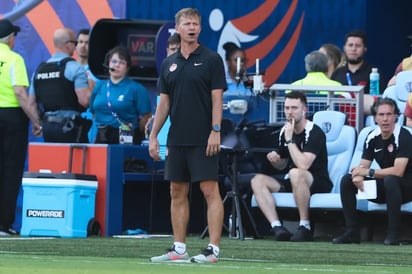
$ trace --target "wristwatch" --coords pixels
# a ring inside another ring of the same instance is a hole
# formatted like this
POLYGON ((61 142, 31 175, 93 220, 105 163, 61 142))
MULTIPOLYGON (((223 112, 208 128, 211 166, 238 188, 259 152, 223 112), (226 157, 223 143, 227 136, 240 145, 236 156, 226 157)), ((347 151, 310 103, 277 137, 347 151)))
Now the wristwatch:
POLYGON ((217 124, 213 125, 212 126, 212 130, 216 132, 220 132, 221 130, 221 126, 217 124))
POLYGON ((375 173, 375 170, 373 169, 369 169, 368 173, 368 177, 373 178, 375 173))
POLYGON ((287 145, 293 143, 294 143, 293 138, 292 138, 288 140, 285 140, 285 144, 287 145))

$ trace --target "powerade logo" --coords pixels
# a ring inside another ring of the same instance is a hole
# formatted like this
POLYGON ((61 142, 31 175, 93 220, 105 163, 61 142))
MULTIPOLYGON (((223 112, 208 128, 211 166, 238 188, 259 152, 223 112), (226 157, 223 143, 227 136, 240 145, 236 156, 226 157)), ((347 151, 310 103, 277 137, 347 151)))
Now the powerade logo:
POLYGON ((64 210, 46 210, 32 209, 28 209, 26 212, 26 217, 39 218, 64 218, 64 210))

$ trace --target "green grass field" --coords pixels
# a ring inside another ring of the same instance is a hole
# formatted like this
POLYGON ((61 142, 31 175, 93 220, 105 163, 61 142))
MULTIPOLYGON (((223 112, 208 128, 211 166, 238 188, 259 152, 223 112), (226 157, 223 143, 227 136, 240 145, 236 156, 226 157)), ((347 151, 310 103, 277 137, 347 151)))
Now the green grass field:
MULTIPOLYGON (((66 239, 18 238, 0 238, 0 273, 153 273, 187 274, 219 273, 237 274, 246 273, 376 273, 411 273, 412 259, 412 245, 396 246, 385 246, 375 243, 363 243, 359 245, 334 245, 329 242, 295 243, 285 242, 276 242, 269 238, 265 239, 240 241, 235 239, 223 238, 221 246, 221 258, 219 263, 211 265, 207 264, 179 263, 158 264, 150 263, 149 257, 159 255, 171 244, 172 238, 156 238, 142 239, 93 237, 85 239, 66 239)), ((207 245, 208 241, 194 236, 188 238, 189 255, 196 255, 199 250, 207 245)))

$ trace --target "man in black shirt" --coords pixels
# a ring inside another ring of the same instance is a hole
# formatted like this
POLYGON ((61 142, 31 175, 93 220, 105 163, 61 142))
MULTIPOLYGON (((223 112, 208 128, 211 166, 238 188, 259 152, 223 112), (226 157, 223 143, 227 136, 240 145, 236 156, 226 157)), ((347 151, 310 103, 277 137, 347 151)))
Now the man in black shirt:
MULTIPOLYGON (((369 95, 369 76, 371 72, 373 66, 365 61, 365 55, 367 51, 367 41, 366 34, 361 31, 352 31, 347 34, 345 38, 345 43, 343 49, 345 56, 346 61, 346 65, 337 68, 332 74, 331 79, 339 82, 345 85, 360 85, 365 86, 364 93, 369 95)), ((381 74, 380 81, 380 95, 385 88, 382 75, 381 74)))
POLYGON ((199 44, 198 39, 201 29, 201 18, 199 12, 192 8, 184 8, 175 15, 176 29, 181 39, 180 50, 166 58, 162 63, 159 82, 160 96, 160 101, 157 107, 153 125, 149 140, 149 154, 156 160, 160 160, 157 136, 168 115, 170 115, 170 127, 167 140, 168 154, 165 167, 165 179, 170 180, 171 206, 171 213, 174 241, 173 245, 166 254, 150 258, 152 262, 187 261, 189 257, 186 247, 186 234, 189 217, 189 204, 188 200, 189 182, 200 182, 200 188, 206 200, 207 206, 207 215, 210 240, 208 247, 199 254, 190 258, 190 262, 213 263, 219 261, 219 249, 223 220, 223 205, 217 180, 218 176, 218 163, 221 137, 220 128, 222 117, 223 92, 226 88, 226 83, 223 62, 219 55, 199 44))
POLYGON ((279 151, 274 151, 267 154, 268 161, 277 169, 282 170, 288 168, 288 180, 284 179, 280 180, 264 174, 258 174, 252 179, 251 183, 252 189, 259 207, 271 225, 276 240, 281 241, 285 241, 289 240, 297 242, 313 240, 309 217, 309 206, 311 194, 315 193, 330 192, 332 185, 328 172, 328 163, 326 143, 326 137, 322 130, 311 121, 307 120, 305 116, 307 108, 307 102, 305 94, 298 92, 290 92, 285 95, 284 111, 288 121, 282 129, 279 138, 279 151), (276 211, 276 202, 271 194, 274 192, 293 192, 300 216, 300 223, 296 232, 292 235, 282 224, 276 211))
POLYGON ((353 243, 360 243, 360 228, 358 216, 356 209, 356 193, 360 190, 364 190, 364 182, 367 178, 376 180, 377 188, 377 198, 370 201, 378 203, 387 203, 388 227, 388 231, 384 243, 386 245, 399 245, 399 238, 401 218, 401 204, 412 200, 412 162, 410 161, 412 153, 412 137, 410 133, 396 123, 398 116, 400 112, 395 101, 389 98, 379 98, 374 104, 372 110, 378 127, 371 131, 366 138, 363 151, 362 158, 358 166, 353 167, 350 174, 345 175, 341 181, 341 197, 346 226, 346 232, 332 241, 336 244, 353 243), (375 170, 370 168, 373 159, 379 164, 380 168, 375 170))
MULTIPOLYGON (((367 51, 367 39, 366 34, 362 31, 351 31, 346 35, 343 50, 345 55, 346 63, 345 65, 337 68, 332 74, 331 79, 339 82, 343 85, 359 85, 364 86, 363 109, 365 115, 370 115, 370 108, 375 100, 374 96, 369 95, 370 84, 369 77, 373 66, 367 63, 364 57, 367 51)), ((347 113, 349 117, 348 121, 354 121, 355 107, 354 105, 351 110, 347 113)), ((382 74, 380 77, 380 94, 382 94, 385 88, 382 74)), ((354 126, 354 124, 350 123, 349 124, 354 126)))

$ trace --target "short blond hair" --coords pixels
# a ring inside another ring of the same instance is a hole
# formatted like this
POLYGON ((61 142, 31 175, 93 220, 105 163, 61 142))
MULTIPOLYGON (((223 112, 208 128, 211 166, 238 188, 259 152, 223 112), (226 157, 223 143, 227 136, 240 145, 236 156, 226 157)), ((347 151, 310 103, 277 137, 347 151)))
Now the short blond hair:
POLYGON ((192 16, 200 18, 199 19, 200 22, 201 20, 201 16, 199 12, 196 8, 183 8, 176 13, 175 18, 175 23, 177 26, 180 22, 181 17, 192 17, 192 16))

